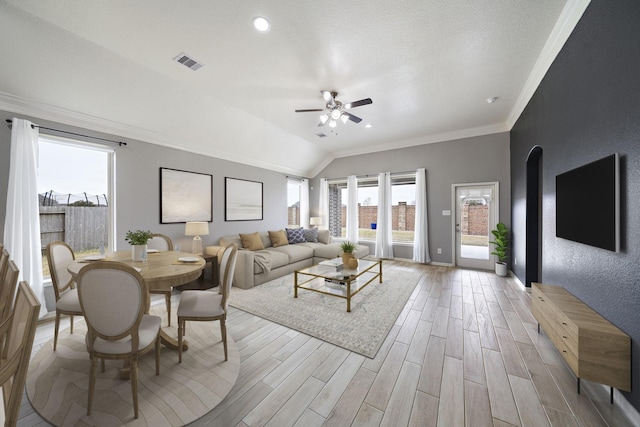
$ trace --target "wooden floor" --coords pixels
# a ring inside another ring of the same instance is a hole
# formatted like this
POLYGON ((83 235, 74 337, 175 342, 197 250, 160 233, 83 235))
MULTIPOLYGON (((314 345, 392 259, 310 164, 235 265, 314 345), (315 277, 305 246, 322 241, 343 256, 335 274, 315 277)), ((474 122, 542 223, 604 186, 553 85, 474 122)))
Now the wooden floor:
MULTIPOLYGON (((192 426, 395 426, 632 426, 616 404, 609 405, 607 389, 583 380, 581 394, 576 393, 576 379, 543 332, 538 334, 537 325, 530 311, 530 295, 509 278, 500 278, 489 272, 430 266, 393 261, 394 265, 423 270, 423 276, 375 358, 370 359, 231 307, 227 323, 229 332, 240 350, 241 368, 237 383, 220 405, 192 426)), ((36 414, 24 396, 19 426, 50 425, 36 414)), ((47 322, 38 327, 34 352, 53 335, 53 322, 47 322)))

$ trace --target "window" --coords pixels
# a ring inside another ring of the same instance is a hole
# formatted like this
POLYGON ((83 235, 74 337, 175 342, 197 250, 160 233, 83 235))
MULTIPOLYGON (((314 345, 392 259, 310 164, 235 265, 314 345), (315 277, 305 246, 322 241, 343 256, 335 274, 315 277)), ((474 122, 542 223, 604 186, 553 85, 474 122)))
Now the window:
MULTIPOLYGON (((415 226, 415 173, 406 173, 404 174, 392 174, 392 236, 393 242, 413 242, 415 226)), ((378 192, 378 180, 377 176, 358 177, 358 212, 359 230, 358 235, 360 240, 375 241, 377 228, 378 192)), ((347 179, 336 179, 328 181, 329 193, 329 229, 332 236, 340 238, 346 237, 346 212, 348 196, 347 179)))
POLYGON ((114 150, 104 146, 48 136, 40 135, 39 142, 38 188, 40 210, 41 243, 43 251, 43 277, 50 277, 46 256, 46 246, 51 242, 57 240, 66 242, 74 251, 77 258, 98 253, 98 246, 113 247, 112 206, 111 184, 114 150))
POLYGON ((295 228, 300 227, 301 221, 300 222, 301 200, 302 183, 300 180, 288 179, 287 182, 287 200, 288 212, 287 225, 291 228, 295 228))

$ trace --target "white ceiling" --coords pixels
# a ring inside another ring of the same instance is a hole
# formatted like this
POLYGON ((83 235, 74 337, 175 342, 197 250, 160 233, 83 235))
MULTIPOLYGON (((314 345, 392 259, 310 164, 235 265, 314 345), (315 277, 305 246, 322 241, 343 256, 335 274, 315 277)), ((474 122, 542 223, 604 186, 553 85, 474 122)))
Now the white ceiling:
POLYGON ((300 1, 268 0, 134 0, 0 0, 0 108, 66 123, 301 176, 315 176, 332 158, 509 130, 590 1, 586 0, 407 0, 403 1, 353 0, 300 1), (317 128, 319 113, 297 113, 293 110, 325 107, 320 90, 336 90, 344 103, 370 97, 374 103, 349 110, 364 120, 360 123, 339 123, 332 134, 330 127, 317 128), (195 72, 172 60, 183 51, 206 65, 195 72), (253 29, 251 20, 262 15, 271 21, 271 31, 262 34, 253 29), (486 103, 489 97, 499 97, 495 103, 486 103), (315 135, 320 131, 329 135, 323 139, 315 135))

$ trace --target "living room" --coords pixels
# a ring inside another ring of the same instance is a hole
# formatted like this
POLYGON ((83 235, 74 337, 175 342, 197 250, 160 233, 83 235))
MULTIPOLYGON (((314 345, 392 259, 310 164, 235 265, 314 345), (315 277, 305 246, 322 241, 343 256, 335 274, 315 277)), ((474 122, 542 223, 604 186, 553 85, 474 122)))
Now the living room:
MULTIPOLYGON (((616 395, 616 406, 627 404, 627 412, 640 410, 640 389, 638 381, 640 327, 637 310, 640 305, 640 289, 637 285, 639 250, 634 241, 640 227, 634 220, 640 207, 636 197, 640 183, 637 164, 640 154, 637 141, 640 130, 640 84, 636 76, 640 63, 640 40, 636 27, 640 13, 640 7, 633 1, 618 2, 614 5, 604 1, 592 1, 520 117, 510 130, 434 143, 427 138, 414 138, 411 145, 391 150, 336 158, 321 167, 310 179, 310 187, 317 189, 320 177, 376 174, 382 171, 403 171, 426 167, 431 257, 435 264, 452 264, 452 220, 441 211, 451 209, 451 186, 456 183, 500 182, 500 220, 511 228, 513 245, 510 268, 519 282, 526 284, 527 269, 538 272, 537 280, 565 287, 630 336, 632 340, 632 392, 616 395), (555 175, 616 152, 620 153, 622 162, 622 249, 618 252, 605 251, 555 237, 555 175), (526 230, 526 161, 534 146, 542 147, 542 199, 539 266, 527 265, 526 230), (442 247, 442 255, 433 251, 442 247)), ((188 246, 189 240, 184 234, 184 225, 158 224, 158 168, 165 167, 213 174, 213 220, 210 224, 210 234, 203 238, 205 245, 215 244, 220 236, 252 231, 281 229, 287 213, 286 173, 153 143, 149 140, 133 138, 66 123, 41 105, 26 105, 17 97, 4 95, 0 103, 0 119, 24 118, 43 126, 99 137, 126 141, 129 145, 118 149, 115 190, 117 206, 115 216, 117 247, 125 247, 124 231, 142 227, 161 232, 188 246), (233 177, 262 182, 264 186, 264 220, 255 222, 224 222, 224 177, 233 177)), ((0 224, 4 225, 11 131, 5 126, 0 128, 0 224)), ((318 190, 310 190, 311 213, 318 209, 318 190)), ((1 92, 11 95, 11 78, 3 76, 1 92)))

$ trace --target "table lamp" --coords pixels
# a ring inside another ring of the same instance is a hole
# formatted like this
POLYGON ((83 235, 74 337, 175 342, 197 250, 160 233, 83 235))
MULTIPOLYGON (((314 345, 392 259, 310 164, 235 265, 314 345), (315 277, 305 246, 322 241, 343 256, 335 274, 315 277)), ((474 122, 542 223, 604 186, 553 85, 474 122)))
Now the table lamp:
POLYGON ((322 225, 322 217, 311 217, 310 220, 310 226, 314 227, 317 226, 322 225))
POLYGON ((185 235, 190 236, 194 236, 192 246, 192 254, 203 255, 203 250, 202 241, 200 237, 202 235, 208 235, 209 233, 208 222, 187 222, 185 229, 185 235))

